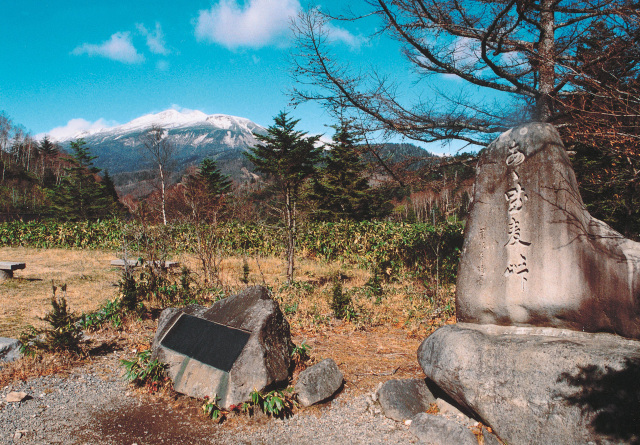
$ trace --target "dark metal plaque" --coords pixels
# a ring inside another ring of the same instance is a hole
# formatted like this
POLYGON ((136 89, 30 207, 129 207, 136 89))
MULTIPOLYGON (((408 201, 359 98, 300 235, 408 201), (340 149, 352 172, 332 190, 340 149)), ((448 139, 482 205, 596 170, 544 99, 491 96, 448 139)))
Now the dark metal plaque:
POLYGON ((223 371, 229 372, 250 337, 250 333, 186 314, 182 314, 161 341, 161 345, 178 353, 223 371))

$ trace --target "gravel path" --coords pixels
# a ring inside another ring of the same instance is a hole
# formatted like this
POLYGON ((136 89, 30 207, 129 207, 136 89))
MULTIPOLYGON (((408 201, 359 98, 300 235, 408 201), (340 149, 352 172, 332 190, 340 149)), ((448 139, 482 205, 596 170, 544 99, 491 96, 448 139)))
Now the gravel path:
POLYGON ((221 425, 214 424, 199 413, 197 402, 186 398, 177 401, 132 391, 123 380, 116 353, 97 359, 89 365, 73 370, 68 377, 50 376, 15 383, 0 389, 0 444, 163 444, 215 443, 222 444, 301 444, 309 443, 370 444, 418 443, 405 424, 395 422, 384 417, 369 402, 370 396, 353 394, 347 389, 332 402, 304 410, 288 419, 278 420, 261 415, 250 418, 246 416, 235 418, 221 425), (13 391, 27 393, 31 398, 19 403, 6 403, 6 395, 13 391))

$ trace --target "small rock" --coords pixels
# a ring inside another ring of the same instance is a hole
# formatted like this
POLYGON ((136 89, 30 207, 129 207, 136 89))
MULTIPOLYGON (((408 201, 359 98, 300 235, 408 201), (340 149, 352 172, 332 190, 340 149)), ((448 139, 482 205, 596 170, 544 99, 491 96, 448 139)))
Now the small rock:
POLYGON ((20 439, 28 433, 28 430, 16 430, 14 434, 13 439, 16 440, 20 439))
POLYGON ((0 337, 0 362, 10 362, 16 360, 20 357, 20 348, 22 344, 19 340, 11 338, 0 337))
POLYGON ((412 420, 410 419, 408 419, 404 421, 404 423, 406 426, 410 426, 412 424, 412 420))
POLYGON ((21 402, 25 400, 29 397, 27 393, 23 392, 10 392, 6 397, 6 401, 10 403, 21 402))
POLYGON ((298 399, 301 405, 305 407, 309 406, 326 399, 335 394, 342 385, 343 381, 343 375, 339 370, 334 360, 330 359, 326 359, 321 362, 301 372, 294 388, 298 395, 298 399))
POLYGON ((428 410, 431 403, 435 403, 435 398, 428 388, 424 379, 409 379, 399 380, 395 379, 384 382, 377 392, 377 398, 383 411, 385 416, 397 421, 401 421, 412 418, 417 414, 428 410))
POLYGON ((463 425, 455 420, 432 414, 422 413, 415 416, 412 420, 410 430, 421 442, 433 445, 449 445, 453 444, 460 445, 477 445, 478 441, 473 433, 463 425))

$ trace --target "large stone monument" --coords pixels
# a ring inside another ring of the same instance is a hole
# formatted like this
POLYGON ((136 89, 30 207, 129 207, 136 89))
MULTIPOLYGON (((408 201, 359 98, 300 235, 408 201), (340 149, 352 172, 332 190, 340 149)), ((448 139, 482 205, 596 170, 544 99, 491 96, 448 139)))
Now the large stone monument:
POLYGON ((217 396, 219 406, 226 408, 247 401, 252 390, 262 390, 268 386, 288 380, 292 345, 289 325, 275 301, 270 298, 269 293, 264 287, 254 286, 246 289, 240 293, 217 302, 211 308, 195 305, 180 309, 176 308, 165 309, 161 315, 153 344, 153 357, 168 365, 167 371, 177 392, 200 398, 217 396))
POLYGON ((480 157, 458 276, 456 302, 458 324, 440 328, 423 342, 418 351, 418 360, 427 378, 509 444, 615 444, 640 443, 640 304, 640 244, 628 240, 605 224, 591 217, 583 205, 571 165, 562 143, 553 125, 535 123, 508 130, 492 143, 480 157))
POLYGON ((569 159, 558 134, 552 125, 535 123, 514 128, 504 133, 489 146, 480 158, 458 275, 456 300, 458 321, 490 324, 528 326, 548 326, 590 332, 610 332, 632 338, 640 338, 640 244, 627 239, 601 221, 591 217, 584 207, 569 159))

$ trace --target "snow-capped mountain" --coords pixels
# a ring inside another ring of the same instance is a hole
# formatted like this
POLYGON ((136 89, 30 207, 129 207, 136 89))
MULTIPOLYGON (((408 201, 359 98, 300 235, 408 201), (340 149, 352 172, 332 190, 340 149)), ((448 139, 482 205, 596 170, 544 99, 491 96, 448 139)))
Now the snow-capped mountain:
POLYGON ((108 170, 118 181, 118 177, 129 176, 128 173, 155 169, 144 157, 142 135, 154 125, 166 129, 168 141, 175 149, 175 173, 182 171, 188 166, 197 164, 206 157, 216 160, 222 171, 235 177, 246 162, 241 154, 250 146, 254 146, 257 142, 254 133, 264 134, 266 129, 245 118, 219 114, 208 115, 200 111, 181 111, 170 109, 156 114, 144 115, 125 124, 113 127, 79 132, 72 137, 59 141, 66 148, 71 141, 82 138, 86 141, 92 155, 99 156, 93 161, 97 167, 108 170))

